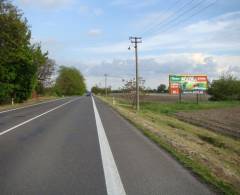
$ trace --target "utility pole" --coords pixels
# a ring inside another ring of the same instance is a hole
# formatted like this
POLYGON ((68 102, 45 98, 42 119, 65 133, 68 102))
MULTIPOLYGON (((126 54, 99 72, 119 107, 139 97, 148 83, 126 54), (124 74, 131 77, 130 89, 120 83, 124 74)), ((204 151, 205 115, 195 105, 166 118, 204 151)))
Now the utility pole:
POLYGON ((139 78, 138 63, 138 43, 142 43, 142 38, 140 37, 130 37, 129 40, 132 41, 130 42, 134 44, 135 51, 136 65, 136 108, 138 112, 140 108, 139 103, 139 78))
POLYGON ((105 74, 104 73, 105 79, 105 95, 107 98, 107 76, 109 75, 105 74))

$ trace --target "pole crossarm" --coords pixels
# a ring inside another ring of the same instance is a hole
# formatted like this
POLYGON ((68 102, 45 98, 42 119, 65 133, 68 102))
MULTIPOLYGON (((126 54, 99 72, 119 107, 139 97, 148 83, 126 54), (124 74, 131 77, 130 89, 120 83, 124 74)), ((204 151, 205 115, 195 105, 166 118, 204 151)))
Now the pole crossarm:
POLYGON ((131 42, 132 43, 142 43, 142 38, 140 37, 129 37, 129 39, 131 42))
POLYGON ((135 51, 136 65, 136 108, 138 112, 140 108, 139 101, 139 77, 138 73, 139 75, 138 66, 138 44, 141 43, 142 43, 142 38, 140 37, 131 37, 133 36, 129 37, 129 40, 132 41, 130 42, 134 44, 135 51))

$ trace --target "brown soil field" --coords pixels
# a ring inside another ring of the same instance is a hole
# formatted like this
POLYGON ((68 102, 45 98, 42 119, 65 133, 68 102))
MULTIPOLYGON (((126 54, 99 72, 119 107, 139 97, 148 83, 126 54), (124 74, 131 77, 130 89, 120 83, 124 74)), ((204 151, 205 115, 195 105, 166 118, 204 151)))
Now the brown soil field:
MULTIPOLYGON (((216 132, 235 137, 240 138, 240 106, 237 107, 225 108, 209 109, 196 111, 178 112, 175 117, 183 121, 212 130, 216 132)), ((173 103, 179 101, 179 95, 159 94, 152 94, 148 95, 140 96, 140 101, 145 102, 160 102, 173 103)), ((196 102, 196 95, 191 94, 182 95, 182 102, 196 102)), ((210 96, 204 94, 199 96, 199 102, 207 102, 210 96)), ((121 94, 112 94, 114 97, 119 98, 128 99, 127 95, 121 94)))
MULTIPOLYGON (((164 102, 177 102, 179 101, 179 97, 178 95, 162 94, 147 94, 143 96, 140 96, 141 101, 147 101, 164 102)), ((196 95, 192 94, 183 94, 182 97, 182 101, 192 102, 196 102, 196 99, 197 101, 196 95)), ((205 94, 201 94, 200 96, 199 94, 199 101, 208 101, 209 97, 209 96, 205 94)), ((115 97, 126 98, 126 95, 124 94, 110 94, 115 97)))
POLYGON ((240 138, 240 107, 235 107, 233 108, 229 108, 213 109, 197 111, 187 112, 178 112, 178 113, 174 115, 179 119, 195 125, 201 126, 212 130, 218 132, 236 137, 240 138))
MULTIPOLYGON (((178 102, 179 100, 179 96, 177 95, 161 94, 155 94, 157 95, 152 94, 151 95, 147 95, 142 97, 142 100, 145 101, 154 101, 159 102, 157 101, 166 102, 178 102)), ((195 94, 183 94, 181 97, 182 101, 192 102, 196 102, 197 100, 197 95, 195 94)), ((200 94, 202 95, 199 95, 199 101, 208 101, 209 96, 204 94, 200 94)))

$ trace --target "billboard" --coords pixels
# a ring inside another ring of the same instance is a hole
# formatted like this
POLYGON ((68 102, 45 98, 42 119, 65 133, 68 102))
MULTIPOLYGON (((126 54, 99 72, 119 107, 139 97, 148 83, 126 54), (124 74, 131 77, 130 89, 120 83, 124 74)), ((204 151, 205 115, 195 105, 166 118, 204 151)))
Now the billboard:
POLYGON ((169 90, 170 94, 180 94, 181 90, 183 94, 191 93, 189 94, 202 94, 207 90, 208 86, 208 77, 205 75, 169 75, 169 90))

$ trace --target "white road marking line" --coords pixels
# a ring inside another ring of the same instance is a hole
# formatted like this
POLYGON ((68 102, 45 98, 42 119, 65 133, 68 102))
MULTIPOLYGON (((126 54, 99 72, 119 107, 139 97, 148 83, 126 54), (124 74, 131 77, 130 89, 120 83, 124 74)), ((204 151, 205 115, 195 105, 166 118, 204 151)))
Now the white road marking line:
POLYGON ((21 107, 8 110, 1 111, 0 114, 9 112, 22 109, 32 107, 43 104, 47 103, 51 103, 52 102, 62 100, 67 98, 61 98, 59 99, 58 99, 47 101, 42 102, 35 104, 25 106, 21 107))
POLYGON ((0 131, 0 136, 1 136, 21 126, 23 126, 23 125, 28 123, 40 117, 49 113, 62 107, 70 103, 79 99, 81 98, 76 98, 78 99, 71 100, 67 102, 65 102, 65 103, 58 106, 45 112, 30 119, 21 123, 10 128, 1 132, 0 131))
POLYGON ((98 135, 102 160, 105 178, 106 186, 108 194, 109 195, 126 195, 117 167, 107 138, 101 119, 99 114, 93 97, 92 98, 92 99, 94 111, 96 123, 98 135))

